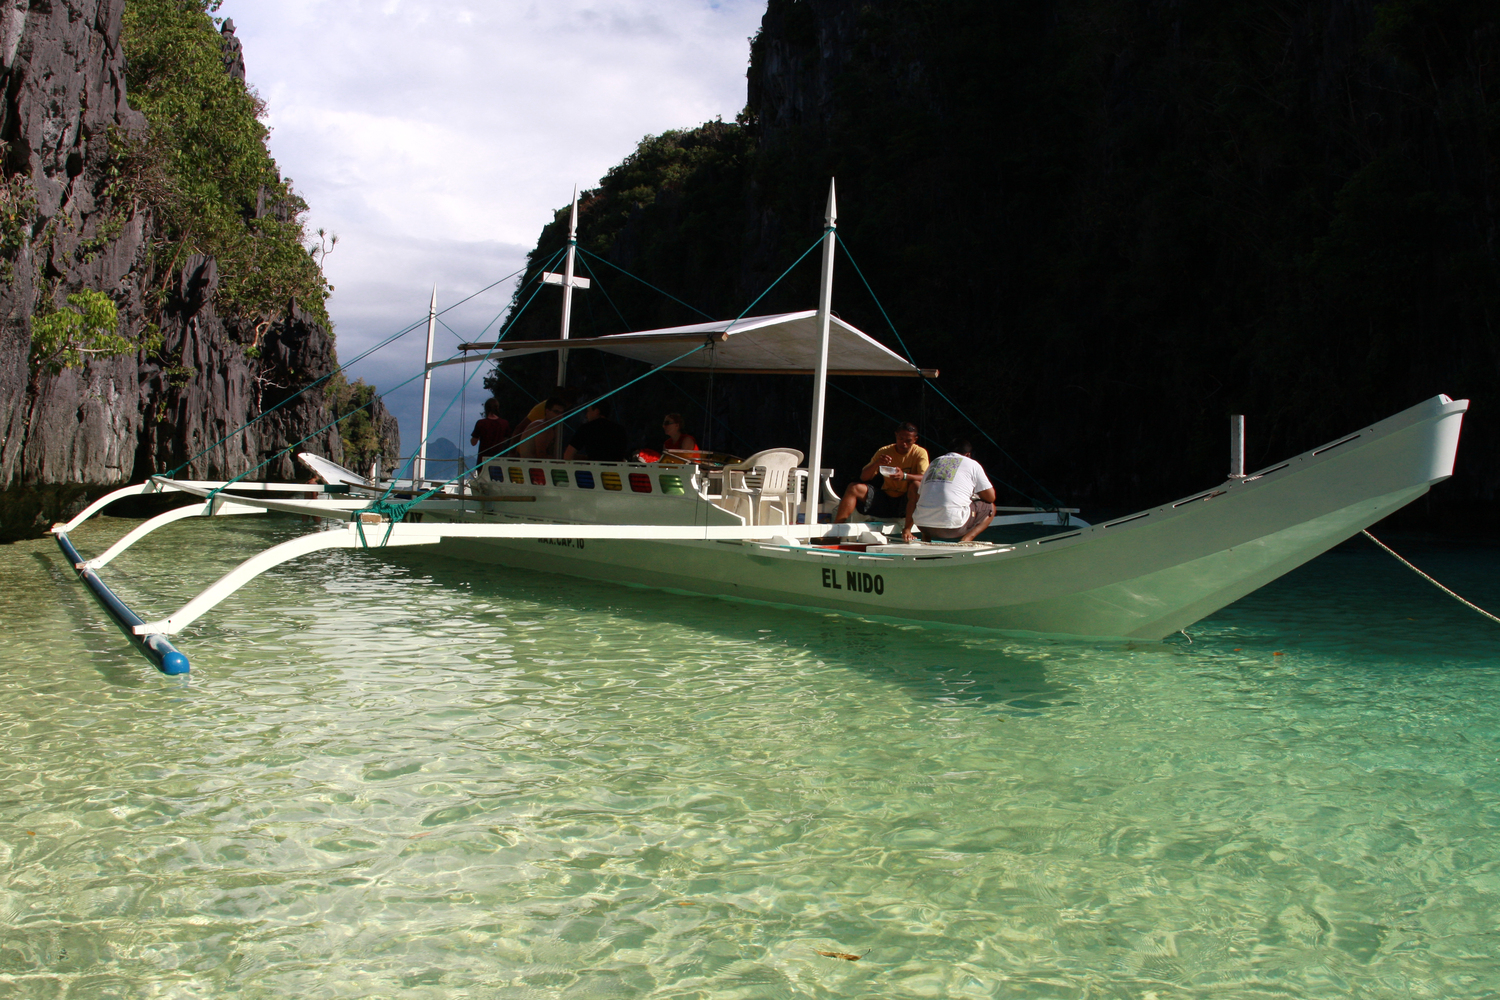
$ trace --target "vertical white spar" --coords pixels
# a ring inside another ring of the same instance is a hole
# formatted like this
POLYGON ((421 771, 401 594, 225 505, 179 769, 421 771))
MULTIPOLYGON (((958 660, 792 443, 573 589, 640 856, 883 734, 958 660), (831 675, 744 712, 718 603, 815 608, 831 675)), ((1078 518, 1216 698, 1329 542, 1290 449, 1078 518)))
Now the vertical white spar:
POLYGON ((428 430, 430 405, 430 389, 436 317, 436 287, 434 286, 430 303, 427 330, 421 416, 421 433, 418 456, 413 470, 413 481, 419 484, 426 476, 426 465, 428 430))
POLYGON ((822 464, 822 451, 826 382, 827 378, 836 221, 835 181, 831 179, 827 206, 818 312, 819 350, 813 390, 811 440, 810 438, 807 494, 804 506, 804 522, 810 525, 816 524, 821 484, 819 480, 822 464))
MULTIPOLYGON (((561 285, 563 289, 563 303, 560 334, 560 339, 565 342, 569 339, 570 330, 572 293, 575 288, 587 289, 591 286, 589 280, 575 276, 575 267, 577 242, 578 199, 576 185, 571 205, 570 224, 565 264, 563 273, 542 272, 541 279, 543 283, 561 285)), ((568 355, 566 347, 558 349, 558 363, 557 386, 566 386, 568 355)), ((558 436, 555 458, 561 456, 562 437, 558 436)))
MULTIPOLYGON (((563 280, 563 302, 560 338, 565 341, 569 338, 572 294, 575 283, 575 264, 577 240, 577 218, 578 214, 577 189, 575 185, 571 206, 570 225, 563 280)), ((558 365, 557 386, 566 386, 568 353, 565 348, 558 351, 558 365)))

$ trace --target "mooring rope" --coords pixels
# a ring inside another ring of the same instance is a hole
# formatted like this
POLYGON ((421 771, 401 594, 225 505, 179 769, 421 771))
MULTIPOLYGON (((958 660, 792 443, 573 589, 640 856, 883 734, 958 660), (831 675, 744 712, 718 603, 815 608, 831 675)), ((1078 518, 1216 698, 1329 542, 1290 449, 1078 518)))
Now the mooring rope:
POLYGON ((1500 618, 1466 599, 1441 583, 1430 575, 1421 570, 1374 536, 1367 530, 1361 530, 1363 534, 1383 550, 1423 578, 1447 594, 1490 620, 1500 623, 1500 618))

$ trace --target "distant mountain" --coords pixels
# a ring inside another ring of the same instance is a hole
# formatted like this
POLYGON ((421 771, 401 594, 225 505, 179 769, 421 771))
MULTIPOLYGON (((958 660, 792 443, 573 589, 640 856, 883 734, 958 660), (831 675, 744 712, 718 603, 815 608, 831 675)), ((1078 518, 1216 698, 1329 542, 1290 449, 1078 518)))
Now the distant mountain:
MULTIPOLYGON (((474 455, 466 455, 458 445, 446 437, 429 440, 427 447, 427 478, 446 478, 457 475, 472 466, 477 460, 474 455)), ((402 466, 399 475, 404 476, 409 474, 409 462, 402 466)))

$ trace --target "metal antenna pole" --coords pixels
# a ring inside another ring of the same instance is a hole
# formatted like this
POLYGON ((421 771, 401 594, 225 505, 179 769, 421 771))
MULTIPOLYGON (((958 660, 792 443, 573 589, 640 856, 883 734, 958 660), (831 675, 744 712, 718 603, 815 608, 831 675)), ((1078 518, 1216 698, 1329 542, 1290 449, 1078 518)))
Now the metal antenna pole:
POLYGON ((827 206, 818 313, 819 351, 814 380, 812 408, 812 424, 809 454, 807 495, 804 506, 804 522, 809 525, 817 524, 818 508, 821 491, 822 446, 831 316, 831 304, 836 225, 835 181, 831 178, 827 206))
POLYGON ((414 483, 419 483, 426 478, 427 446, 429 427, 431 372, 435 332, 436 314, 436 287, 434 286, 430 303, 427 330, 421 416, 421 435, 417 460, 413 473, 414 483))
POLYGON ((1230 415, 1230 470, 1229 479, 1245 479, 1245 417, 1241 414, 1230 415))

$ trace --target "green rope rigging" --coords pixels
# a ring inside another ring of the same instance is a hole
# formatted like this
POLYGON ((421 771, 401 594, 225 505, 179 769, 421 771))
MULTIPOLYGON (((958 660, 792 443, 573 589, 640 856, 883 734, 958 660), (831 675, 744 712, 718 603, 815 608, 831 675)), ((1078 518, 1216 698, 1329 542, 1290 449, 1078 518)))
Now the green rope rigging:
MULTIPOLYGON (((345 420, 369 406, 373 405, 377 397, 372 395, 371 400, 315 430, 297 441, 283 448, 258 464, 224 483, 210 492, 209 496, 210 500, 225 489, 285 455, 307 441, 345 420)), ((483 292, 508 279, 502 278, 483 289, 468 296, 453 305, 441 311, 446 312, 472 299, 483 292)), ((390 391, 400 388, 424 376, 426 372, 425 367, 424 370, 392 387, 390 391)), ((507 330, 525 309, 524 304, 521 309, 507 326, 507 330)), ((534 291, 531 298, 527 300, 526 306, 535 298, 536 291, 534 291)), ((385 495, 389 495, 390 490, 388 486, 385 495)), ((510 277, 519 272, 513 272, 510 277)), ((541 286, 538 282, 538 291, 541 286)))
POLYGON ((832 226, 824 229, 824 235, 815 240, 805 251, 764 290, 726 327, 726 331, 731 328, 753 309, 755 305, 789 274, 810 253, 820 245, 828 232, 834 231, 832 226))
MULTIPOLYGON (((1061 507, 1063 503, 1011 455, 986 431, 936 385, 924 376, 922 380, 924 388, 930 387, 993 446, 1034 484, 1048 500, 1052 510, 1061 507)), ((910 363, 916 366, 914 357, 845 243, 836 235, 848 261, 854 268, 910 363)), ((1039 503, 1025 491, 1006 483, 1007 487, 1028 498, 1037 508, 1048 508, 1048 503, 1039 503)))
MULTIPOLYGON (((500 343, 541 291, 543 287, 539 272, 534 288, 524 304, 513 314, 499 334, 495 343, 486 352, 484 356, 472 360, 479 362, 474 371, 466 375, 461 384, 458 392, 454 394, 442 412, 426 429, 426 433, 418 442, 418 451, 422 448, 467 388, 468 384, 482 369, 483 363, 490 360, 500 343)), ((553 265, 558 257, 563 251, 559 251, 543 266, 542 271, 553 265)), ((380 499, 386 498, 394 487, 395 478, 380 499)))
MULTIPOLYGON (((330 371, 228 433, 165 474, 167 478, 175 478, 177 474, 197 460, 249 428, 291 401, 330 379, 337 374, 421 327, 423 320, 418 320, 347 362, 341 362, 330 371)), ((443 313, 459 306, 523 272, 524 268, 495 281, 444 309, 443 313)), ((351 411, 345 416, 351 416, 364 408, 363 406, 351 411)), ((268 463, 262 463, 257 469, 268 463)))
POLYGON ((607 291, 595 272, 589 266, 586 259, 580 258, 580 262, 610 306, 615 311, 626 331, 633 331, 633 328, 607 291))
MULTIPOLYGON (((390 501, 389 497, 394 484, 380 497, 355 514, 376 513, 390 520, 380 544, 385 544, 395 523, 403 519, 412 507, 441 492, 443 488, 479 470, 491 459, 486 458, 467 469, 406 501, 390 501)), ((559 418, 509 446, 507 452, 558 425, 660 370, 710 346, 706 343, 694 347, 674 358, 645 372, 616 388, 572 409, 559 418)), ((368 547, 363 528, 363 520, 356 515, 357 530, 362 547, 368 547)))
POLYGON ((714 319, 710 314, 668 293, 601 256, 594 254, 581 246, 577 246, 578 251, 603 263, 615 269, 677 303, 710 320, 714 319))

